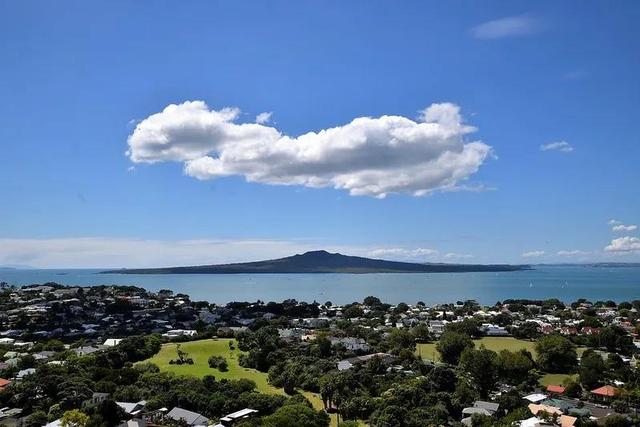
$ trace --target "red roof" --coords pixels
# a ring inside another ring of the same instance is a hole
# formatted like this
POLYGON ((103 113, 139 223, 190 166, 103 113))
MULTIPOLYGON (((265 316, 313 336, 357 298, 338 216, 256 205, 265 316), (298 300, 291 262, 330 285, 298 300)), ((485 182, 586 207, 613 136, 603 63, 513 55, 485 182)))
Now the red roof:
POLYGON ((591 393, 602 396, 613 397, 614 397, 620 393, 620 390, 615 387, 608 385, 606 385, 591 391, 591 393))
POLYGON ((2 389, 11 383, 11 381, 3 378, 0 378, 0 389, 2 389))
POLYGON ((565 387, 560 386, 556 385, 548 385, 546 389, 548 392, 555 393, 559 393, 561 394, 565 392, 565 387))

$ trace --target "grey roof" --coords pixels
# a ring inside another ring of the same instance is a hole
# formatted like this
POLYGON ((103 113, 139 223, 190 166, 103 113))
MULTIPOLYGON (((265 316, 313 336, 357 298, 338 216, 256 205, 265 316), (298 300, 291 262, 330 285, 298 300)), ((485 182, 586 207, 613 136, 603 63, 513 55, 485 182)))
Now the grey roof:
POLYGON ((467 415, 480 414, 490 416, 494 411, 490 411, 484 408, 480 407, 469 407, 463 409, 462 414, 467 415))
POLYGON ((495 413, 499 408, 499 404, 497 403, 490 402, 484 401, 477 401, 474 403, 474 407, 484 409, 492 413, 495 413))
POLYGON ((169 417, 177 421, 184 420, 187 424, 192 426, 199 425, 208 425, 209 420, 204 416, 200 414, 177 407, 175 407, 166 415, 169 417))

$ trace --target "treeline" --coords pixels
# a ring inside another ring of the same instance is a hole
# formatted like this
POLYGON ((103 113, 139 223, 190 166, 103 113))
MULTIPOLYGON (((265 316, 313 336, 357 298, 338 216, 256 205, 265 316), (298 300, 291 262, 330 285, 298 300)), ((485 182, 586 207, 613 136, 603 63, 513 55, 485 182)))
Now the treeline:
POLYGON ((260 410, 261 417, 255 425, 270 427, 279 426, 288 419, 308 418, 311 426, 326 427, 329 422, 327 414, 316 412, 303 396, 289 397, 256 393, 254 381, 243 379, 235 381, 216 380, 214 376, 206 376, 201 379, 159 372, 158 367, 152 364, 133 364, 156 354, 160 349, 161 341, 159 335, 128 337, 117 346, 103 351, 80 357, 69 351, 59 353, 57 357, 63 364, 44 364, 37 367, 35 373, 12 385, 0 393, 0 407, 19 407, 27 417, 26 426, 41 426, 60 417, 87 416, 83 423, 88 427, 115 427, 125 416, 114 401, 137 402, 143 399, 147 401, 146 409, 151 411, 165 407, 177 406, 200 413, 212 419, 248 407, 260 410), (109 399, 96 406, 88 403, 94 392, 110 393, 109 399), (82 414, 70 411, 81 409, 82 414))

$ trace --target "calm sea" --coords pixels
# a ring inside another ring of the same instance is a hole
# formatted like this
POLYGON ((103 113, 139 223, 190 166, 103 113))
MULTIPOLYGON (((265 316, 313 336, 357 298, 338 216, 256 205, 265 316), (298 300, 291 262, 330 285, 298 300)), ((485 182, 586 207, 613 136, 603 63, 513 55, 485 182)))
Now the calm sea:
POLYGON ((233 301, 280 301, 291 298, 301 301, 331 302, 341 304, 362 300, 369 295, 375 295, 385 302, 396 303, 401 302, 414 303, 422 301, 428 304, 450 302, 467 299, 475 299, 484 305, 510 298, 524 298, 535 299, 558 298, 568 303, 579 298, 586 298, 593 301, 610 299, 618 301, 640 299, 640 267, 622 267, 614 268, 571 266, 543 266, 527 271, 488 273, 388 274, 246 274, 224 275, 143 275, 97 274, 98 270, 0 270, 0 280, 17 285, 53 282, 69 285, 136 285, 151 291, 167 289, 188 294, 193 299, 221 303, 233 301))

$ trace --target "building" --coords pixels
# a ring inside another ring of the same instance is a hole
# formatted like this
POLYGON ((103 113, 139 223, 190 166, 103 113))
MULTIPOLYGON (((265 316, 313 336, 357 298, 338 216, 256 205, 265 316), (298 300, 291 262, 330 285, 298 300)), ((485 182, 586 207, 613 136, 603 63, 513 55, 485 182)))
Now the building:
POLYGON ((617 388, 610 385, 606 385, 599 388, 592 390, 591 393, 595 400, 598 400, 604 402, 609 402, 613 399, 620 394, 620 390, 617 388))
POLYGON ((360 338, 345 337, 343 338, 334 338, 329 339, 332 345, 341 345, 345 347, 345 349, 352 351, 360 351, 365 352, 369 351, 370 347, 369 346, 364 339, 360 338))
POLYGON ((476 408, 481 409, 486 411, 491 415, 495 414, 498 410, 499 409, 499 405, 498 403, 483 401, 478 401, 474 402, 474 408, 476 408))
POLYGON ((547 392, 551 394, 563 394, 565 391, 565 387, 564 387, 557 385, 548 385, 546 389, 547 392))
POLYGON ((141 413, 144 409, 146 405, 146 401, 143 400, 138 402, 132 403, 134 402, 115 402, 121 408, 129 415, 135 416, 141 413))
POLYGON ((337 369, 340 371, 351 369, 355 364, 365 363, 374 357, 379 357, 385 365, 389 365, 394 362, 396 358, 392 355, 387 353, 376 353, 362 356, 358 356, 340 361, 338 363, 337 369))
POLYGON ((183 421, 189 426, 207 426, 209 422, 208 418, 200 414, 177 407, 175 407, 167 413, 166 417, 170 418, 178 422, 183 421))
POLYGON ((224 417, 220 419, 220 425, 227 427, 232 425, 237 421, 251 417, 257 414, 258 412, 257 410, 248 408, 246 408, 239 411, 229 414, 224 417))

